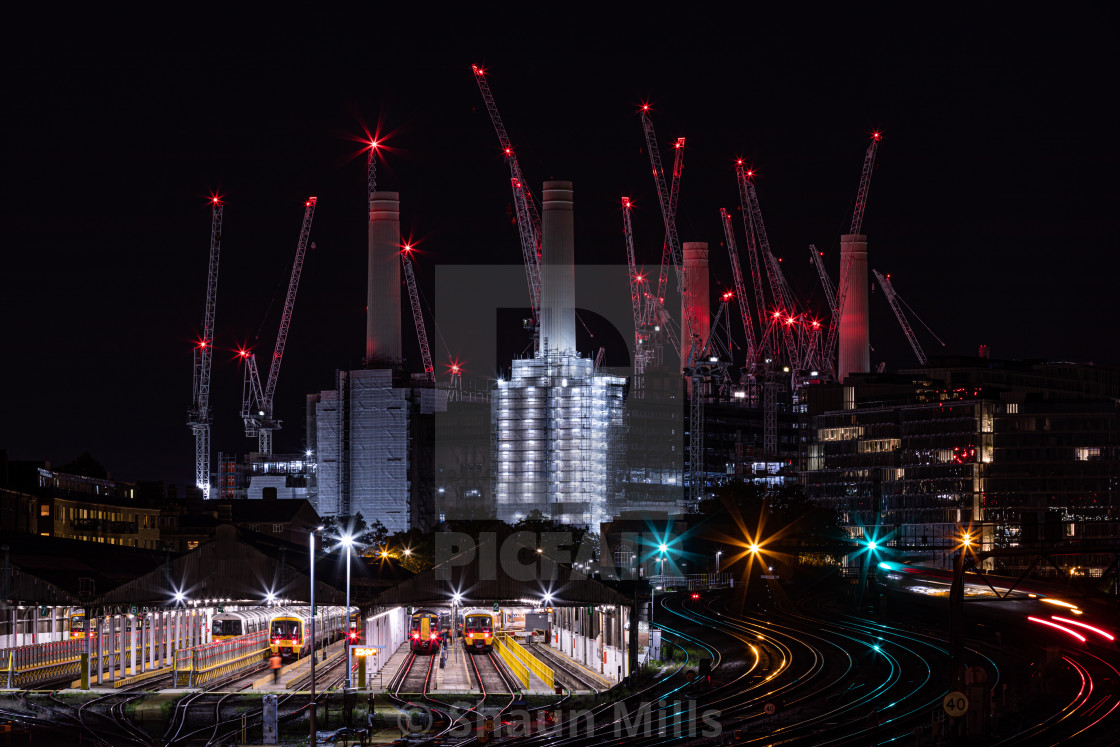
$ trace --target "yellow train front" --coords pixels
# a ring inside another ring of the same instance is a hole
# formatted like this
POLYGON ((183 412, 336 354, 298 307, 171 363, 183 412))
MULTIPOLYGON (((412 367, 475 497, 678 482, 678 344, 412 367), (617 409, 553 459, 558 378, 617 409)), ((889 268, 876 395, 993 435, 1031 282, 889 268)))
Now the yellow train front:
MULTIPOLYGON (((70 626, 70 638, 84 638, 86 635, 86 614, 84 610, 72 611, 69 616, 70 626)), ((91 632, 90 637, 93 637, 91 632)))
POLYGON ((412 615, 410 623, 410 651, 417 653, 428 653, 433 654, 439 651, 441 643, 441 634, 439 616, 433 612, 421 611, 412 615))
POLYGON ((492 651, 495 632, 494 614, 487 612, 470 612, 464 616, 463 630, 464 646, 468 652, 488 652, 492 651))
MULTIPOLYGON (((268 628, 271 653, 278 654, 284 658, 299 658, 309 653, 311 649, 310 626, 310 608, 306 607, 280 609, 270 617, 268 628)), ((343 607, 319 607, 316 616, 316 643, 321 645, 336 640, 345 635, 349 615, 343 607)))

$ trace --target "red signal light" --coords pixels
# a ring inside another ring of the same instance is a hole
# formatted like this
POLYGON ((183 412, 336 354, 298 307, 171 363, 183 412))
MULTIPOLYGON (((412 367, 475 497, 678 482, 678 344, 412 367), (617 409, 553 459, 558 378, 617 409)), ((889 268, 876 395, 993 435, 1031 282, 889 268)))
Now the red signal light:
POLYGON ((698 600, 700 597, 699 593, 692 593, 691 595, 691 599, 696 600, 698 600))

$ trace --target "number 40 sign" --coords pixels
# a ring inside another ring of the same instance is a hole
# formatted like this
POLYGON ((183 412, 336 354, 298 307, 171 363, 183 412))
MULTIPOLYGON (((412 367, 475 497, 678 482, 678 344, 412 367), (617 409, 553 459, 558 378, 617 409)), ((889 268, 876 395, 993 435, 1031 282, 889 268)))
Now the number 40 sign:
POLYGON ((969 703, 967 696, 959 691, 955 691, 947 693, 943 700, 943 707, 946 713, 951 717, 961 717, 968 711, 969 703))

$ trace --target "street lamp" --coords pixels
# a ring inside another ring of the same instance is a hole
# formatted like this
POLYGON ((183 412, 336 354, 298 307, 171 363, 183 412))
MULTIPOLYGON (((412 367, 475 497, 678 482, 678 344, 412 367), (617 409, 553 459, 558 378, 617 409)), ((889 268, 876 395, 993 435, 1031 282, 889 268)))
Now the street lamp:
POLYGON ((715 570, 717 574, 720 572, 720 557, 722 554, 722 550, 716 552, 715 556, 716 560, 716 565, 715 570))
POLYGON ((346 682, 346 689, 352 688, 352 673, 351 650, 349 643, 350 625, 350 569, 351 561, 350 554, 351 548, 354 543, 354 537, 350 534, 343 534, 340 539, 341 543, 346 549, 346 602, 345 606, 346 626, 347 665, 346 682))
POLYGON ((309 709, 309 719, 311 743, 314 744, 317 738, 316 711, 315 686, 315 667, 316 661, 315 652, 316 636, 314 591, 315 583, 314 577, 315 555, 315 532, 323 530, 325 526, 321 525, 314 530, 308 532, 309 538, 310 566, 310 627, 311 671, 310 685, 311 695, 309 709))

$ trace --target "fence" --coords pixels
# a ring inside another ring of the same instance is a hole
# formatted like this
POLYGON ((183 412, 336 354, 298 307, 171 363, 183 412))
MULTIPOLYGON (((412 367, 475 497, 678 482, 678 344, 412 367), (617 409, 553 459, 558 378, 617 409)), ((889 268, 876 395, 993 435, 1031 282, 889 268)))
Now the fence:
MULTIPOLYGON (((542 663, 512 638, 509 634, 499 633, 495 638, 495 642, 499 644, 499 653, 505 662, 515 669, 510 659, 515 660, 522 668, 535 675, 551 690, 555 690, 555 676, 553 670, 542 663)), ((529 678, 527 672, 524 677, 519 677, 527 689, 529 686, 529 678)))
POLYGON ((79 671, 81 654, 85 652, 85 638, 75 638, 63 641, 28 645, 0 650, 0 679, 6 681, 6 687, 11 688, 43 680, 58 678, 71 673, 77 675, 79 671))
POLYGON ((174 671, 176 687, 196 687, 225 674, 229 674, 263 661, 268 658, 270 650, 267 630, 224 641, 197 646, 187 649, 181 649, 175 652, 174 671))

